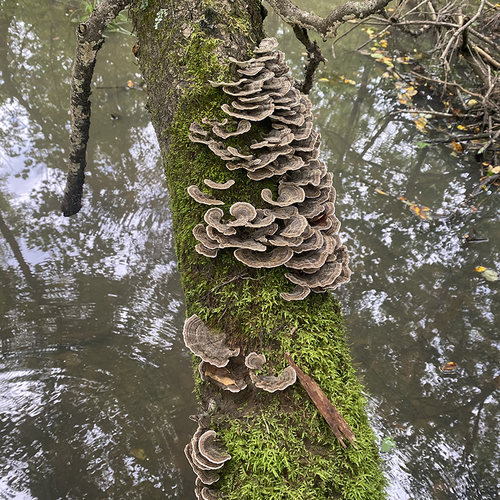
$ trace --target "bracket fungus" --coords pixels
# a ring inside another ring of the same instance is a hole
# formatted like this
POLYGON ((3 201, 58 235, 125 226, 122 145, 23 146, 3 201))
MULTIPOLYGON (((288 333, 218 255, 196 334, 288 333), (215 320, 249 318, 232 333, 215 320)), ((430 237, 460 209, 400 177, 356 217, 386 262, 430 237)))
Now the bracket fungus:
POLYGON ((224 205, 224 202, 216 199, 207 194, 202 192, 196 185, 192 185, 187 188, 188 195, 192 198, 197 202, 201 204, 210 205, 224 205))
MULTIPOLYGON (((335 190, 332 184, 332 174, 328 172, 324 163, 319 160, 320 134, 313 129, 311 100, 294 87, 294 79, 289 75, 284 53, 278 50, 276 38, 264 38, 254 51, 254 57, 244 61, 229 58, 239 76, 234 81, 211 83, 230 97, 221 109, 228 117, 219 122, 203 119, 201 123, 210 129, 194 122, 189 128, 189 139, 204 145, 225 161, 228 170, 244 169, 248 178, 257 182, 272 178, 276 182, 277 198, 273 197, 273 191, 267 188, 260 191, 264 207, 253 206, 243 200, 231 205, 232 221, 223 220, 224 212, 219 208, 209 208, 205 214, 205 232, 197 226, 192 232, 197 240, 196 252, 214 258, 221 249, 233 247, 236 259, 253 268, 270 268, 284 265, 293 271, 285 275, 297 287, 291 292, 282 292, 283 300, 303 300, 311 291, 320 293, 333 289, 350 279, 347 253, 338 236, 340 222, 335 215, 335 190), (238 149, 225 140, 234 136, 240 136, 238 149)), ((216 205, 224 204, 192 186, 191 191, 200 203, 216 205)), ((214 189, 229 189, 234 182, 221 183, 205 180, 205 184, 214 189)))
POLYGON ((227 367, 217 367, 209 363, 203 361, 199 364, 198 369, 202 380, 211 382, 221 389, 236 393, 242 391, 247 387, 247 383, 245 382, 244 377, 240 376, 236 371, 228 369, 227 367))
POLYGON ((270 375, 262 376, 256 375, 252 372, 250 372, 250 375, 255 387, 271 393, 278 391, 281 391, 292 385, 296 382, 296 372, 291 366, 287 366, 279 376, 274 376, 270 375))
POLYGON ((262 369, 267 360, 264 354, 259 354, 255 352, 250 352, 245 358, 245 365, 250 369, 255 370, 262 369))
POLYGON ((224 333, 216 332, 207 327, 197 315, 192 315, 184 322, 183 336, 185 344, 194 354, 212 365, 219 367, 223 367, 227 365, 231 357, 239 356, 240 348, 232 349, 225 344, 226 335, 224 333))
POLYGON ((189 443, 185 446, 184 451, 186 457, 190 465, 197 477, 195 484, 195 494, 197 498, 209 499, 220 498, 218 492, 212 490, 206 487, 218 481, 220 477, 217 471, 222 468, 227 461, 231 459, 231 455, 228 454, 221 444, 216 441, 217 433, 213 430, 205 429, 199 426, 189 443))

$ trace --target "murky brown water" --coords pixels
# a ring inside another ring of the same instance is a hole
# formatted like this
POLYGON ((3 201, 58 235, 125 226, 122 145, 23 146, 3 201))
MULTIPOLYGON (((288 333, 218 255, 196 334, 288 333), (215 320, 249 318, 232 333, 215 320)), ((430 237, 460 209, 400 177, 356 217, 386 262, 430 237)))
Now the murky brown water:
MULTIPOLYGON (((84 210, 69 221, 57 213, 64 182, 64 167, 68 138, 68 99, 73 30, 68 11, 79 4, 67 2, 0 2, 0 498, 191 498, 193 477, 181 450, 194 428, 187 416, 195 411, 190 361, 179 334, 184 316, 182 294, 175 264, 168 202, 153 131, 146 111, 139 70, 130 51, 134 38, 111 33, 101 53, 96 73, 89 163, 84 210)), ((488 384, 498 371, 498 284, 485 281, 473 268, 480 265, 495 268, 499 260, 498 199, 487 193, 471 201, 466 198, 478 177, 476 164, 440 145, 419 149, 414 144, 424 138, 409 118, 384 118, 398 105, 393 83, 382 77, 385 67, 373 59, 351 51, 366 38, 355 34, 320 71, 322 79, 313 92, 317 127, 323 136, 323 155, 334 175, 345 241, 351 250, 354 280, 340 292, 355 358, 370 394, 370 409, 379 440, 392 436, 396 447, 384 455, 391 499, 495 499, 499 477, 498 398, 488 384), (425 221, 414 215, 398 196, 450 216, 425 221), (464 246, 464 235, 474 229, 489 242, 464 246), (449 360, 458 363, 457 371, 445 377, 439 368, 449 360)), ((302 48, 276 19, 270 18, 267 31, 277 33, 298 77, 302 48)))

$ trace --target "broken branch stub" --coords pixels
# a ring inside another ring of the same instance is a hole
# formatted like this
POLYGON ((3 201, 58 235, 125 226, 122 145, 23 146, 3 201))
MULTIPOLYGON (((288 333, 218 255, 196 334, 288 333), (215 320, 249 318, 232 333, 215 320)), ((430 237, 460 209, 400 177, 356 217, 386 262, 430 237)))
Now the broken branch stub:
POLYGON ((90 99, 92 78, 98 52, 105 40, 103 33, 110 22, 126 7, 130 4, 132 0, 104 0, 99 3, 86 21, 79 24, 76 30, 77 43, 72 71, 72 80, 70 100, 71 122, 70 149, 68 157, 68 170, 61 208, 64 216, 72 216, 80 211, 82 204, 82 198, 86 164, 86 150, 89 137, 91 106, 90 99))

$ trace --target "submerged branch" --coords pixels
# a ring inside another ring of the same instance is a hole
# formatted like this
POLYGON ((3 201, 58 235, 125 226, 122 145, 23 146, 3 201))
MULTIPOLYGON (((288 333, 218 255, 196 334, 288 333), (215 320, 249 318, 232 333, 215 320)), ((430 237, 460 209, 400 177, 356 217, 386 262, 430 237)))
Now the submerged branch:
POLYGON ((76 30, 77 42, 72 73, 72 81, 70 101, 71 117, 71 126, 70 147, 67 180, 61 205, 64 216, 70 216, 78 213, 81 208, 81 202, 86 164, 86 152, 89 135, 91 107, 89 98, 91 93, 90 89, 97 53, 104 43, 103 33, 107 26, 126 6, 130 4, 131 0, 103 0, 96 8, 85 22, 79 24, 76 30))

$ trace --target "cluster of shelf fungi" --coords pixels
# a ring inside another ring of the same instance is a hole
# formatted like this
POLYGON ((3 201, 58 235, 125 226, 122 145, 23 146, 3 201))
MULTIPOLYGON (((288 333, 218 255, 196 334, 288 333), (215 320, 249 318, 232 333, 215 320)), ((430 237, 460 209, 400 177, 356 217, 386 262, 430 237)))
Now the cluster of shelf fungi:
MULTIPOLYGON (((221 108, 229 117, 220 122, 203 119, 201 124, 191 123, 189 137, 191 141, 204 144, 215 154, 224 160, 229 170, 244 169, 249 178, 257 182, 269 179, 277 182, 277 197, 267 188, 261 190, 262 207, 256 207, 245 201, 234 203, 229 209, 229 217, 220 207, 226 203, 218 198, 235 184, 234 180, 220 183, 205 178, 204 183, 212 191, 208 193, 194 185, 188 187, 188 194, 199 203, 211 206, 204 215, 204 222, 194 226, 193 233, 198 243, 195 248, 198 253, 214 259, 220 250, 233 247, 235 258, 251 268, 272 268, 284 265, 290 270, 285 275, 296 287, 290 292, 283 291, 280 296, 285 300, 302 300, 311 292, 324 293, 350 280, 349 258, 346 248, 341 242, 338 233, 341 224, 335 215, 335 190, 332 185, 332 177, 319 157, 320 136, 312 127, 311 101, 294 87, 283 52, 276 50, 278 44, 276 38, 265 38, 255 50, 253 59, 242 61, 230 58, 239 76, 235 82, 210 82, 232 98, 231 105, 225 104, 221 108), (265 131, 259 138, 245 141, 245 135, 252 131, 252 124, 265 131), (231 145, 236 137, 240 149, 231 145)), ((184 340, 188 348, 201 359, 199 370, 202 379, 230 392, 242 392, 250 383, 254 388, 272 392, 285 389, 296 382, 296 371, 290 365, 278 376, 261 374, 267 361, 263 354, 251 353, 244 357, 238 348, 232 349, 226 345, 224 334, 212 331, 195 314, 185 321, 184 340)), ((217 441, 215 431, 207 429, 200 418, 198 429, 184 451, 197 477, 195 493, 198 499, 220 498, 219 493, 207 487, 219 479, 218 471, 230 457, 217 441)))
MULTIPOLYGON (((235 393, 244 390, 251 384, 254 388, 263 390, 271 393, 285 389, 296 382, 297 376, 295 370, 290 366, 284 369, 278 376, 261 374, 265 371, 266 355, 252 352, 245 357, 241 356, 239 348, 231 349, 226 342, 226 335, 220 332, 216 332, 207 327, 197 315, 193 315, 185 321, 183 332, 184 344, 200 359, 199 370, 202 380, 210 382, 224 390, 235 393)), ((216 432, 207 427, 205 415, 197 417, 198 428, 190 442, 185 448, 185 454, 191 466, 197 477, 195 485, 195 494, 198 499, 209 499, 220 498, 220 493, 207 487, 219 480, 219 476, 217 472, 231 457, 216 439, 216 432)))
POLYGON ((319 157, 320 136, 312 127, 311 101, 294 87, 283 52, 275 50, 278 42, 273 38, 265 38, 255 50, 255 57, 245 61, 231 60, 241 78, 234 82, 210 83, 219 87, 233 99, 230 105, 224 104, 221 109, 229 116, 220 123, 204 119, 201 124, 193 123, 190 128, 190 141, 206 144, 211 151, 225 161, 229 170, 244 169, 249 178, 256 181, 272 179, 277 181, 277 197, 267 188, 261 191, 263 207, 256 207, 242 200, 229 207, 229 219, 220 206, 226 204, 213 195, 214 190, 220 193, 234 185, 233 179, 220 184, 206 178, 205 183, 213 192, 208 194, 195 185, 188 187, 188 194, 199 203, 212 206, 204 215, 205 224, 198 224, 192 232, 199 243, 195 247, 197 252, 214 259, 220 249, 233 248, 235 258, 252 268, 272 268, 284 265, 291 271, 286 274, 287 279, 296 285, 293 291, 280 294, 286 300, 302 300, 312 291, 321 292, 332 290, 349 280, 348 254, 338 235, 340 223, 335 214, 335 190, 332 185, 332 177, 319 157), (238 137, 240 144, 244 144, 245 135, 252 131, 252 124, 257 124, 260 130, 267 130, 259 141, 247 142, 244 150, 229 145, 231 138, 238 137))

